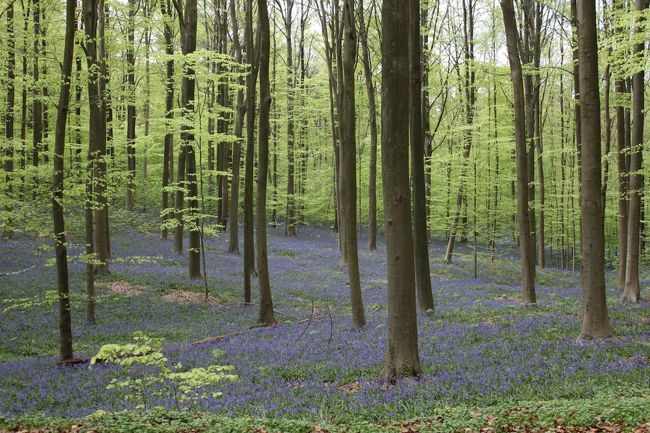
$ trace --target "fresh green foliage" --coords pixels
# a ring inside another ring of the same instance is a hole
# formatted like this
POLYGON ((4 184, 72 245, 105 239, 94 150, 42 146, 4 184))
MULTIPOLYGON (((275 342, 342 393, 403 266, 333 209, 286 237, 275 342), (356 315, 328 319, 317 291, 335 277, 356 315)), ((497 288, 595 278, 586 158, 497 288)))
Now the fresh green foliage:
MULTIPOLYGON (((123 378, 114 379, 107 385, 107 389, 122 388, 127 391, 127 397, 137 402, 136 409, 149 409, 149 400, 151 396, 159 397, 167 394, 174 398, 177 409, 185 406, 198 411, 200 399, 210 396, 216 398, 223 394, 213 388, 223 380, 236 381, 238 376, 229 373, 234 370, 234 366, 211 365, 205 368, 194 368, 184 371, 181 363, 170 365, 169 360, 162 354, 162 338, 152 338, 141 332, 135 332, 134 337, 134 343, 124 344, 108 344, 101 347, 99 351, 91 360, 91 368, 97 364, 115 364, 122 368, 123 378)), ((223 352, 215 350, 213 354, 215 359, 222 356, 223 352)))

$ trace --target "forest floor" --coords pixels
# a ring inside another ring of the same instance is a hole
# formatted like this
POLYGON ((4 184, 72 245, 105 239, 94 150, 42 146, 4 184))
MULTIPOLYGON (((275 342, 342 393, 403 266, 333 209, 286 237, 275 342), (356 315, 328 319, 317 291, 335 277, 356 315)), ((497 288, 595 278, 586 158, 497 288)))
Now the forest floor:
MULTIPOLYGON (((173 412, 176 403, 170 395, 150 396, 149 406, 164 406, 166 412, 133 413, 137 398, 107 384, 124 376, 120 369, 109 365, 57 368, 57 326, 56 281, 51 241, 19 234, 0 243, 0 426, 53 425, 64 431, 89 431, 97 423, 106 431, 252 431, 405 431, 523 431, 537 428, 561 432, 649 430, 650 408, 650 302, 622 306, 612 271, 608 275, 609 308, 616 335, 607 342, 578 342, 581 307, 579 273, 539 268, 537 276, 538 307, 528 309, 519 305, 520 266, 512 251, 505 247, 493 262, 488 254, 479 254, 478 278, 474 278, 471 251, 462 245, 451 266, 442 264, 444 244, 431 244, 431 272, 436 308, 435 313, 418 317, 422 376, 386 388, 377 379, 383 361, 386 326, 386 276, 384 244, 374 253, 360 248, 361 281, 368 325, 361 330, 352 330, 345 268, 340 266, 336 235, 325 229, 304 227, 296 238, 284 238, 282 228, 269 228, 269 261, 278 325, 270 328, 256 328, 257 308, 242 306, 242 256, 226 253, 227 235, 212 236, 205 241, 210 300, 203 302, 203 281, 187 281, 187 257, 172 253, 172 241, 159 241, 159 235, 130 228, 113 230, 111 274, 97 281, 97 325, 86 325, 81 241, 73 238, 69 245, 74 343, 76 356, 92 357, 103 344, 131 342, 136 331, 164 339, 164 355, 188 368, 212 365, 215 348, 225 352, 217 363, 233 365, 239 380, 216 384, 223 396, 204 398, 199 403, 200 416, 173 412)), ((650 286, 650 273, 644 269, 644 287, 650 286)), ((650 299, 650 291, 644 288, 643 298, 650 299)), ((253 281, 253 304, 258 296, 253 281)))

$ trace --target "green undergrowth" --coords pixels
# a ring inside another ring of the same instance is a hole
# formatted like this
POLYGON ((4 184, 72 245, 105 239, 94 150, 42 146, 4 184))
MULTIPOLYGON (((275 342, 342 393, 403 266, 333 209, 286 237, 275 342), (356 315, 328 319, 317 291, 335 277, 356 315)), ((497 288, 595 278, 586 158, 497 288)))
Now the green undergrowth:
POLYGON ((332 422, 324 420, 232 418, 201 413, 187 413, 163 411, 106 413, 100 412, 81 419, 58 419, 41 416, 33 416, 14 420, 0 418, 0 428, 8 431, 65 432, 87 433, 100 431, 114 433, 152 433, 156 432, 183 433, 242 433, 247 432, 264 433, 323 433, 422 432, 486 432, 564 431, 573 428, 583 431, 600 431, 603 425, 607 431, 648 431, 643 425, 650 422, 650 395, 641 393, 635 396, 619 397, 609 396, 590 399, 535 401, 502 404, 488 407, 451 406, 432 406, 430 413, 418 419, 402 419, 398 416, 391 421, 375 422, 351 419, 332 422))

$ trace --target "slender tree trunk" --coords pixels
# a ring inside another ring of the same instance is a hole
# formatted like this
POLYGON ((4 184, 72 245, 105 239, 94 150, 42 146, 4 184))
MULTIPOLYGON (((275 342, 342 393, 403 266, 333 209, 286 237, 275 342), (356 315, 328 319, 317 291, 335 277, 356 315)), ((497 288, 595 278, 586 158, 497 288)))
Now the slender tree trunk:
MULTIPOLYGON (((181 108, 184 121, 181 127, 181 147, 185 156, 185 171, 188 199, 187 214, 184 223, 188 225, 189 233, 188 262, 188 273, 190 279, 201 279, 200 252, 200 233, 198 212, 199 208, 198 197, 198 183, 195 150, 195 140, 193 124, 195 105, 195 74, 194 65, 195 61, 186 57, 184 61, 183 74, 181 82, 181 108)), ((185 0, 185 5, 179 18, 181 28, 182 50, 183 56, 190 56, 196 51, 197 25, 197 0, 185 0)), ((183 164, 179 164, 179 170, 183 164)))
POLYGON ((410 24, 409 28, 410 98, 410 139, 411 161, 411 179, 413 194, 413 234, 416 289, 419 312, 433 311, 434 307, 430 276, 428 242, 424 158, 425 153, 424 142, 422 111, 422 68, 421 64, 422 56, 420 6, 419 0, 409 0, 409 12, 410 24))
POLYGON ((381 377, 388 382, 394 382, 397 378, 420 375, 421 369, 419 357, 416 312, 415 269, 412 231, 408 149, 409 131, 408 121, 409 101, 403 96, 409 93, 408 81, 404 79, 409 74, 409 35, 404 29, 409 28, 409 13, 402 0, 384 0, 382 7, 382 115, 382 163, 384 218, 386 231, 388 296, 387 300, 388 322, 385 357, 381 377))
POLYGON ((95 274, 107 274, 109 270, 108 266, 110 255, 109 226, 108 215, 108 199, 107 192, 108 184, 106 154, 107 134, 106 99, 108 94, 106 81, 107 61, 105 42, 106 9, 104 5, 104 0, 97 1, 98 17, 96 33, 98 40, 98 52, 95 64, 99 71, 95 79, 97 87, 97 111, 93 114, 98 117, 95 123, 98 128, 97 133, 91 128, 92 134, 98 134, 93 146, 94 159, 93 190, 95 199, 94 234, 95 238, 94 243, 98 263, 95 267, 95 274))
POLYGON ((515 121, 515 134, 516 142, 515 151, 517 179, 516 184, 517 208, 517 217, 519 229, 519 242, 522 266, 522 279, 523 293, 522 302, 526 305, 536 303, 535 285, 534 281, 535 277, 534 266, 535 268, 534 252, 532 245, 528 204, 528 175, 525 128, 526 118, 524 104, 524 88, 522 66, 519 51, 519 39, 514 8, 512 0, 500 0, 504 21, 508 55, 511 71, 511 76, 513 84, 513 97, 515 121))
POLYGON ((270 50, 270 29, 268 12, 266 0, 258 0, 258 13, 260 40, 259 76, 260 80, 260 104, 259 125, 258 168, 256 204, 256 244, 260 297, 259 322, 269 326, 275 323, 268 266, 268 258, 266 232, 267 223, 266 218, 266 203, 268 172, 268 146, 270 131, 270 107, 271 101, 269 72, 270 50))
POLYGON ((359 40, 362 52, 362 59, 368 102, 369 131, 370 135, 369 188, 369 194, 368 235, 368 249, 372 251, 376 250, 377 228, 377 144, 378 141, 375 88, 372 74, 370 53, 368 41, 368 32, 365 21, 363 0, 358 0, 359 40))
POLYGON ((581 217, 582 281, 583 295, 583 320, 581 334, 581 338, 592 338, 611 337, 613 333, 607 310, 604 268, 604 227, 602 215, 601 180, 601 134, 598 66, 597 21, 595 0, 581 0, 578 5, 577 11, 578 25, 578 55, 580 63, 579 78, 581 93, 581 120, 582 124, 581 137, 582 150, 581 217))
MULTIPOLYGON (((41 34, 40 27, 41 7, 40 0, 33 0, 33 23, 34 37, 33 48, 34 52, 33 61, 33 85, 32 116, 32 166, 38 167, 40 158, 40 152, 43 139, 42 122, 43 118, 41 94, 42 90, 42 86, 39 81, 40 69, 39 63, 40 55, 40 40, 41 34)), ((36 184, 34 186, 34 193, 35 195, 36 184)))
MULTIPOLYGON (((644 69, 635 72, 632 78, 632 124, 629 199, 627 238, 626 270, 625 285, 623 296, 625 302, 639 303, 640 299, 639 262, 640 249, 642 241, 641 229, 644 183, 642 167, 644 118, 644 69)), ((641 32, 644 21, 641 15, 647 7, 647 0, 636 0, 636 9, 639 14, 636 23, 637 28, 636 32, 641 32)), ((644 42, 641 38, 634 48, 634 53, 641 61, 644 57, 644 42)))
POLYGON ((66 18, 64 51, 62 65, 62 75, 60 93, 58 103, 55 137, 54 170, 52 185, 53 192, 52 211, 55 241, 59 307, 59 355, 60 361, 68 361, 73 358, 71 312, 71 308, 68 275, 67 251, 65 231, 64 213, 62 203, 63 198, 64 180, 65 132, 69 109, 72 68, 74 53, 76 22, 76 0, 66 0, 66 18))
MULTIPOLYGON (((173 138, 174 136, 172 124, 174 104, 174 61, 172 57, 174 53, 173 31, 171 21, 173 18, 170 0, 160 0, 162 14, 164 27, 163 31, 165 46, 165 52, 168 57, 165 63, 166 68, 165 85, 165 129, 163 159, 162 190, 162 201, 163 223, 161 234, 161 239, 167 239, 168 233, 168 223, 172 216, 169 204, 170 192, 166 190, 172 182, 173 171, 172 167, 173 153, 173 138)), ((182 241, 181 243, 181 252, 182 250, 182 241)))
POLYGON ((7 8, 6 13, 7 27, 6 25, 7 37, 7 79, 6 86, 7 92, 5 114, 5 140, 6 138, 4 153, 5 189, 7 203, 6 208, 8 217, 5 223, 5 233, 10 236, 11 235, 13 204, 14 146, 14 120, 15 98, 15 54, 14 11, 14 3, 10 3, 7 8))
POLYGON ((246 43, 247 61, 251 66, 251 70, 247 78, 246 105, 246 122, 247 136, 245 170, 244 201, 244 301, 247 305, 251 299, 251 275, 255 272, 253 203, 254 191, 254 153, 255 127, 256 85, 259 66, 259 60, 257 56, 257 50, 253 42, 253 0, 248 0, 246 11, 246 43))
POLYGON ((356 202, 357 198, 356 183, 356 143, 355 100, 355 68, 357 37, 354 24, 354 3, 350 0, 345 0, 343 4, 343 32, 342 36, 343 52, 343 62, 341 66, 343 70, 342 92, 343 100, 340 122, 341 136, 341 202, 346 245, 345 250, 351 301, 353 326, 358 327, 364 327, 365 319, 360 282, 357 237, 357 221, 356 202))
POLYGON ((126 204, 127 210, 133 211, 134 205, 135 186, 136 164, 136 153, 135 149, 136 131, 135 79, 135 16, 137 7, 136 0, 128 0, 128 9, 127 38, 128 43, 126 56, 127 66, 127 132, 127 189, 126 204))
MULTIPOLYGON (((241 77, 238 79, 240 87, 237 93, 236 112, 234 131, 236 139, 233 145, 232 168, 232 173, 229 216, 230 215, 228 252, 233 253, 239 253, 238 222, 239 191, 240 183, 241 149, 241 144, 244 118, 246 110, 243 87, 244 87, 244 81, 241 77)), ((232 25, 232 35, 237 65, 241 64, 243 60, 241 43, 239 37, 239 29, 237 17, 236 2, 233 0, 230 1, 230 13, 232 25)))
POLYGON ((287 192, 285 236, 296 236, 296 224, 295 191, 295 143, 294 110, 295 76, 293 61, 293 42, 292 29, 294 0, 286 0, 283 13, 285 41, 286 45, 287 87, 287 192))

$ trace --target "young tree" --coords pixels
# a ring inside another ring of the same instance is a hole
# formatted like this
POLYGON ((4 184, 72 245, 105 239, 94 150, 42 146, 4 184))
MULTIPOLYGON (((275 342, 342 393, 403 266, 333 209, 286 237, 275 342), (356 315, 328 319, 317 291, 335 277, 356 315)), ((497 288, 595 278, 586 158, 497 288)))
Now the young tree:
MULTIPOLYGON (((239 253, 238 222, 239 193, 240 185, 241 143, 243 132, 243 124, 246 111, 246 105, 244 99, 244 79, 240 76, 237 81, 240 87, 237 93, 236 112, 234 131, 236 139, 233 145, 232 162, 232 174, 229 215, 230 215, 228 251, 231 253, 239 253)), ((231 0, 229 6, 232 25, 232 33, 233 45, 236 61, 238 65, 243 62, 242 48, 239 36, 239 28, 237 15, 236 0, 231 0)))
POLYGON ((127 188, 126 204, 127 210, 132 211, 134 207, 135 181, 136 167, 136 152, 135 148, 136 132, 135 69, 135 17, 138 6, 135 0, 128 0, 127 42, 128 42, 126 55, 127 65, 127 86, 126 90, 127 104, 127 188))
POLYGON ((343 24, 342 41, 343 45, 342 60, 343 77, 342 86, 342 110, 340 118, 341 140, 340 150, 341 189, 341 198, 340 198, 343 229, 345 234, 344 242, 346 243, 344 250, 346 257, 345 261, 347 265, 352 308, 353 322, 354 327, 364 327, 365 319, 360 282, 357 237, 357 221, 356 202, 357 198, 356 183, 356 156, 355 87, 355 69, 357 38, 354 21, 355 14, 354 3, 350 0, 344 0, 342 12, 343 16, 343 24))
POLYGON ((253 37, 253 0, 247 0, 246 7, 246 26, 245 30, 247 62, 251 65, 251 70, 247 77, 246 90, 246 123, 247 135, 245 169, 244 196, 244 301, 247 305, 251 298, 251 276, 255 272, 253 203, 254 171, 254 153, 256 100, 256 85, 259 66, 259 60, 253 37))
MULTIPOLYGON (((372 68, 368 38, 368 29, 369 25, 365 23, 363 0, 358 0, 359 40, 362 52, 362 60, 364 71, 364 75, 368 100, 368 111, 370 140, 369 187, 368 194, 369 200, 368 207, 368 249, 372 251, 376 250, 377 228, 377 149, 378 136, 377 131, 377 118, 376 107, 375 86, 373 80, 372 68)), ((368 19, 372 19, 372 12, 368 19)))
POLYGON ((424 160, 425 151, 424 146, 422 100, 422 54, 420 8, 420 0, 409 0, 410 22, 409 30, 410 76, 410 141, 413 196, 413 234, 415 262, 415 277, 419 312, 433 311, 434 306, 431 285, 429 262, 426 201, 424 160))
MULTIPOLYGON (((627 236, 626 273, 623 300, 627 302, 638 303, 640 299, 639 260, 641 237, 642 203, 641 199, 643 195, 644 183, 642 168, 644 117, 644 69, 638 69, 632 77, 632 112, 633 120, 632 124, 630 177, 629 192, 629 202, 627 236)), ((642 34, 643 22, 642 14, 647 7, 647 0, 636 0, 636 10, 638 14, 636 22, 638 36, 642 34)), ((640 64, 643 64, 645 39, 640 37, 634 47, 634 53, 639 59, 640 64)))
POLYGON ((286 46, 287 90, 287 112, 286 116, 287 124, 287 198, 286 209, 285 236, 297 236, 296 226, 297 224, 296 214, 295 191, 295 143, 294 110, 294 96, 296 88, 296 84, 293 57, 293 35, 292 30, 294 18, 293 8, 295 3, 294 0, 285 0, 285 4, 282 10, 282 16, 284 24, 284 31, 286 46))
MULTIPOLYGON (((8 214, 11 215, 13 208, 13 182, 14 160, 14 120, 15 98, 15 59, 14 4, 13 2, 8 5, 6 12, 7 25, 6 29, 8 38, 7 45, 7 88, 5 122, 5 141, 4 159, 5 181, 5 191, 7 195, 8 204, 6 209, 8 214)), ((11 218, 7 222, 7 234, 11 234, 11 218)))
POLYGON ((259 132, 257 189, 256 202, 256 244, 260 297, 259 322, 268 325, 273 325, 275 321, 269 276, 266 231, 267 226, 266 215, 266 205, 268 170, 268 148, 270 129, 270 109, 271 101, 269 71, 270 57, 270 29, 267 0, 258 0, 258 12, 260 52, 259 65, 260 91, 259 132))
POLYGON ((582 126, 581 133, 582 171, 581 194, 581 240, 582 260, 583 320, 581 334, 581 338, 594 338, 611 337, 613 333, 607 310, 604 269, 604 227, 602 215, 601 180, 601 134, 598 63, 597 21, 595 0, 582 0, 577 4, 578 30, 578 53, 580 64, 579 76, 581 96, 580 102, 581 108, 580 114, 582 126))
POLYGON ((67 252, 64 216, 62 204, 63 197, 64 181, 65 133, 69 109, 72 68, 74 53, 76 22, 76 0, 66 0, 66 17, 64 51, 62 65, 62 77, 58 104, 55 137, 54 162, 54 170, 52 184, 53 193, 52 210, 55 244, 59 307, 59 357, 62 362, 73 360, 71 309, 68 274, 67 252))
POLYGON ((515 125, 515 142, 517 214, 519 233, 519 240, 522 268, 523 304, 536 304, 536 298, 534 282, 534 268, 535 264, 534 255, 534 250, 531 245, 531 236, 528 201, 528 173, 525 128, 524 90, 523 75, 521 60, 519 52, 519 38, 514 7, 512 0, 500 0, 504 22, 507 48, 513 86, 513 98, 515 125))
MULTIPOLYGON (((169 208, 169 198, 170 194, 167 190, 168 186, 172 183, 173 173, 173 134, 171 122, 173 118, 174 100, 174 60, 172 57, 174 53, 174 36, 172 24, 173 16, 172 5, 170 0, 160 0, 162 18, 164 27, 163 31, 164 37, 165 53, 168 57, 165 63, 166 67, 165 84, 165 129, 163 156, 162 185, 162 200, 163 222, 165 223, 170 219, 169 208)), ((168 233, 167 225, 163 224, 161 235, 161 239, 167 239, 168 233)), ((181 240, 181 251, 182 249, 182 238, 181 240)))
POLYGON ((185 173, 187 180, 188 202, 188 216, 186 220, 189 226, 189 246, 188 250, 189 266, 189 279, 201 279, 200 254, 200 234, 198 216, 198 182, 197 178, 193 120, 194 119, 195 79, 194 60, 189 57, 196 51, 197 27, 197 0, 186 0, 183 7, 180 0, 174 0, 174 4, 177 10, 181 31, 181 42, 182 54, 186 56, 181 84, 181 107, 184 121, 181 127, 181 146, 185 155, 185 173))
POLYGON ((388 297, 388 321, 385 357, 381 375, 384 380, 393 382, 400 377, 417 376, 421 371, 419 356, 416 311, 415 272, 411 216, 411 198, 409 180, 409 113, 409 100, 403 96, 409 93, 409 82, 403 78, 409 74, 409 34, 403 30, 409 28, 409 15, 401 0, 384 0, 382 8, 382 115, 382 168, 384 211, 384 225, 386 229, 388 297))

